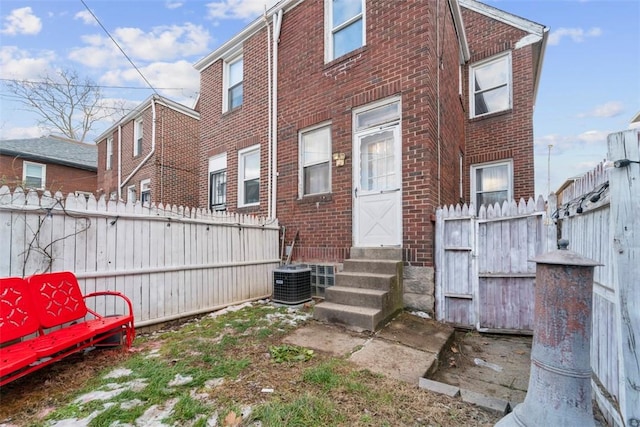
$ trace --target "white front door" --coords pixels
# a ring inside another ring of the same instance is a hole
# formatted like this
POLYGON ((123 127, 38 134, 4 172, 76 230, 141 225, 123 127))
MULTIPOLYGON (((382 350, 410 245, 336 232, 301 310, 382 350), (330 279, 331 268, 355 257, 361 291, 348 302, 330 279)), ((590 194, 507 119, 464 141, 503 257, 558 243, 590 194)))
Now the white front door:
POLYGON ((402 242, 402 203, 401 180, 401 153, 400 124, 396 123, 356 133, 354 140, 354 198, 353 231, 354 246, 360 247, 400 246, 402 242))

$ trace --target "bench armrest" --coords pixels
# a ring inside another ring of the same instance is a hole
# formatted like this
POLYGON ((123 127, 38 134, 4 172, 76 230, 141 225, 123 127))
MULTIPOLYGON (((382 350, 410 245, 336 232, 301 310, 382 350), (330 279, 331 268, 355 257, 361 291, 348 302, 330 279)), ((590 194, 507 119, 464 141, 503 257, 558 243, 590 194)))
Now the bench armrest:
MULTIPOLYGON (((128 315, 133 317, 133 309, 131 300, 127 296, 120 292, 114 291, 99 291, 95 292, 82 296, 86 300, 87 298, 101 296, 115 296, 123 299, 126 303, 129 311, 128 315)), ((98 318, 103 317, 104 316, 88 308, 87 309, 90 313, 98 318)))

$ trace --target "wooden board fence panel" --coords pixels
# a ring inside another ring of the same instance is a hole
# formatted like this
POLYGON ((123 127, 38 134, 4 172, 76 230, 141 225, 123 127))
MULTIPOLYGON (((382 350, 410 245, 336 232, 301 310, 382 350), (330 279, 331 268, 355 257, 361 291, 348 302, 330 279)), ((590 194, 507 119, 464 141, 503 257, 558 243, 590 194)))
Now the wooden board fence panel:
POLYGON ((481 206, 476 217, 474 207, 460 206, 439 208, 436 217, 436 315, 439 320, 474 328, 483 331, 517 333, 531 333, 533 328, 535 264, 529 260, 550 248, 549 238, 555 238, 555 233, 548 230, 554 226, 547 221, 544 200, 540 197, 535 203, 532 199, 506 202, 501 205, 481 206))
MULTIPOLYGON (((132 300, 137 326, 150 324, 214 310, 227 305, 270 296, 272 289, 272 270, 280 266, 278 221, 252 216, 210 212, 173 206, 142 207, 138 204, 127 204, 80 196, 45 193, 41 198, 34 191, 26 194, 20 188, 12 192, 4 185, 0 193, 0 276, 26 276, 40 272, 70 270, 76 274, 85 293, 101 290, 113 290, 125 293, 132 300)), ((122 309, 113 300, 98 298, 92 303, 100 312, 119 313, 122 309)))

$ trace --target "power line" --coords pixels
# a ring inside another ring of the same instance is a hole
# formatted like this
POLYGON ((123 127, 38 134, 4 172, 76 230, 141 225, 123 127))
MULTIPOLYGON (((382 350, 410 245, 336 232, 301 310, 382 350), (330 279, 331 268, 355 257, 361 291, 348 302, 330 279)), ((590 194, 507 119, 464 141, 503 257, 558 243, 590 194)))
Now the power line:
POLYGON ((85 2, 84 0, 80 0, 87 10, 93 17, 99 25, 120 51, 147 84, 153 91, 157 96, 161 96, 136 65, 112 36, 108 30, 104 26, 101 22, 85 2))
MULTIPOLYGON (((0 78, 0 81, 5 82, 9 82, 23 84, 45 84, 51 86, 60 86, 83 87, 97 87, 103 89, 116 89, 139 90, 151 90, 147 87, 125 86, 113 86, 93 84, 89 85, 80 84, 76 84, 58 83, 45 81, 14 79, 0 78)), ((163 90, 188 90, 187 88, 177 87, 160 87, 154 89, 163 90)), ((154 88, 151 88, 152 91, 154 88)))

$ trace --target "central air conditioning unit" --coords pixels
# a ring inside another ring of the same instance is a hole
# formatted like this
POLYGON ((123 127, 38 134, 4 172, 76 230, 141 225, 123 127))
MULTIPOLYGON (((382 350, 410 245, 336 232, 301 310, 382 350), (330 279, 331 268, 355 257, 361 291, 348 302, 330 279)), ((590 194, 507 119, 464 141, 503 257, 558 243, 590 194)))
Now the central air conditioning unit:
POLYGON ((286 265, 276 269, 273 272, 273 294, 272 301, 289 305, 300 304, 307 302, 311 300, 311 270, 308 266, 300 264, 301 265, 286 265))

